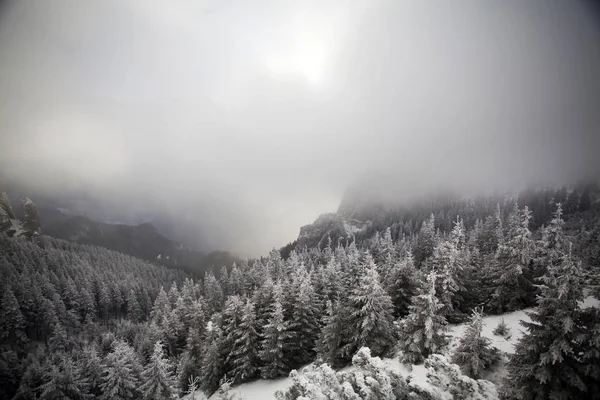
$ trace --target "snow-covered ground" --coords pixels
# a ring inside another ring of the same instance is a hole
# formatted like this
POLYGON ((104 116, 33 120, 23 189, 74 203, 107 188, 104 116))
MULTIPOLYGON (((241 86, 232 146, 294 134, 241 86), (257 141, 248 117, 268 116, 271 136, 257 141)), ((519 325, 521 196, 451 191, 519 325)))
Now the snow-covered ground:
MULTIPOLYGON (((522 334, 521 320, 530 321, 527 312, 533 309, 512 312, 502 315, 484 317, 483 335, 491 339, 494 346, 504 353, 512 353, 515 345, 522 334), (510 329, 510 333, 507 338, 497 336, 492 333, 503 317, 510 329)), ((273 380, 259 380, 233 387, 230 392, 236 394, 244 400, 260 400, 273 399, 276 391, 285 389, 293 383, 290 377, 273 380)), ((414 365, 411 371, 395 357, 382 360, 405 376, 412 374, 415 382, 426 386, 426 368, 422 365, 414 365)), ((466 326, 464 323, 457 325, 451 325, 448 333, 452 338, 449 350, 451 352, 456 346, 466 326)), ((499 381, 504 374, 504 367, 490 372, 485 378, 494 381, 499 381)), ((592 297, 587 297, 582 304, 582 307, 600 306, 600 302, 592 297)), ((206 400, 205 395, 198 391, 194 400, 206 400)), ((217 395, 212 395, 211 400, 217 399, 217 395)))

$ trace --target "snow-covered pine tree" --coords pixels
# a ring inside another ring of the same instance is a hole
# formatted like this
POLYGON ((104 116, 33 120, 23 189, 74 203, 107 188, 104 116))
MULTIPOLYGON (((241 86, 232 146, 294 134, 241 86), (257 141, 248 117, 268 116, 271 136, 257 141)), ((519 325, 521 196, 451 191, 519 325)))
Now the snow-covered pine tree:
POLYGON ((486 218, 477 241, 478 247, 482 254, 494 254, 503 240, 503 228, 502 213, 499 204, 496 204, 494 215, 491 215, 486 218))
POLYGON ((531 322, 521 322, 526 331, 517 344, 508 366, 509 375, 506 388, 509 397, 523 400, 546 399, 600 399, 600 394, 589 389, 597 385, 600 371, 598 367, 600 360, 597 355, 593 360, 585 359, 588 351, 597 352, 597 348, 586 348, 581 339, 585 337, 585 326, 581 326, 581 310, 578 304, 583 298, 581 263, 574 261, 570 249, 562 255, 561 261, 548 266, 547 273, 540 279, 542 283, 537 309, 530 314, 531 322))
POLYGON ((438 352, 447 346, 448 342, 448 338, 445 333, 447 330, 447 322, 444 316, 439 312, 443 307, 436 295, 436 286, 435 284, 436 276, 435 272, 431 272, 427 277, 427 284, 422 293, 414 297, 407 317, 400 321, 400 348, 403 353, 401 360, 406 363, 413 364, 420 363, 431 354, 438 352))
POLYGON ((338 367, 343 364, 342 360, 340 344, 341 344, 343 327, 341 318, 339 312, 339 301, 332 302, 328 300, 325 313, 322 320, 322 327, 316 348, 317 356, 319 361, 327 364, 333 367, 338 367))
POLYGON ((377 268, 371 256, 368 252, 365 258, 366 268, 364 273, 360 278, 358 286, 353 290, 348 300, 348 310, 349 320, 346 327, 347 343, 344 349, 344 354, 348 357, 352 355, 361 347, 369 347, 374 355, 378 356, 386 354, 393 346, 395 341, 395 333, 393 325, 393 306, 389 296, 381 285, 377 268))
POLYGON ((208 272, 205 276, 204 281, 204 297, 206 302, 207 308, 207 314, 211 315, 215 312, 220 311, 223 305, 223 292, 221 287, 218 281, 212 272, 208 272))
POLYGON ((25 328, 26 324, 18 302, 12 290, 8 286, 4 291, 0 305, 0 343, 9 345, 12 344, 21 344, 27 341, 27 338, 25 334, 25 328))
POLYGON ((142 395, 145 400, 169 400, 175 392, 174 384, 173 369, 169 361, 165 356, 162 343, 158 340, 154 346, 154 350, 149 363, 144 368, 142 374, 142 383, 140 390, 142 395))
POLYGON ((481 310, 473 310, 471 319, 464 332, 459 342, 459 346, 455 351, 451 362, 458 364, 464 373, 470 377, 476 379, 480 379, 484 371, 499 361, 499 350, 491 346, 491 339, 482 336, 482 332, 484 324, 481 310))
POLYGON ((136 294, 133 288, 129 288, 126 299, 127 316, 129 320, 133 322, 137 322, 141 321, 143 316, 142 312, 141 307, 136 294))
POLYGON ((98 398, 101 394, 102 375, 103 373, 102 360, 99 355, 97 347, 93 345, 86 345, 82 352, 81 363, 82 361, 81 371, 87 382, 89 389, 89 394, 95 398, 98 398))
POLYGON ((207 396, 212 395, 218 388, 221 380, 224 374, 224 358, 222 357, 223 341, 222 330, 214 317, 209 323, 207 329, 204 344, 205 350, 201 365, 200 376, 201 387, 207 396))
POLYGON ((225 361, 224 366, 224 372, 229 376, 231 371, 233 370, 233 362, 232 364, 233 355, 231 351, 234 346, 235 342, 243 336, 243 332, 240 328, 242 318, 244 310, 244 303, 239 296, 231 296, 227 298, 222 315, 221 327, 223 335, 222 352, 223 352, 222 357, 225 361))
POLYGON ((54 362, 50 363, 44 374, 44 384, 40 386, 41 391, 40 400, 71 399, 85 399, 90 397, 89 392, 89 382, 84 375, 78 365, 74 363, 70 356, 62 354, 54 357, 54 362))
POLYGON ((291 367, 298 367, 313 360, 315 355, 314 350, 319 331, 320 305, 309 276, 307 273, 302 273, 294 283, 297 287, 293 301, 293 309, 289 327, 290 342, 293 347, 289 351, 291 367))
POLYGON ((493 334, 496 335, 505 337, 509 335, 510 333, 510 328, 503 318, 502 318, 496 327, 493 331, 493 334))
POLYGON ((219 283, 223 292, 224 297, 226 297, 230 294, 231 294, 229 290, 229 275, 228 270, 226 266, 222 266, 219 272, 219 283))
POLYGON ((164 322, 168 317, 171 313, 171 305, 168 296, 163 287, 162 286, 155 300, 151 314, 151 320, 155 323, 160 327, 164 326, 164 322))
POLYGON ((229 275, 229 280, 228 284, 229 290, 232 295, 243 295, 245 291, 244 288, 244 278, 240 270, 234 262, 231 271, 229 275))
POLYGON ((527 206, 520 210, 516 204, 509 218, 507 237, 499 246, 496 254, 497 276, 494 283, 496 288, 490 303, 490 310, 501 313, 534 305, 536 292, 532 282, 531 263, 535 250, 535 246, 529 226, 531 213, 527 206))
POLYGON ((433 212, 426 221, 423 221, 416 243, 413 249, 414 256, 416 265, 419 266, 428 258, 433 254, 433 251, 437 243, 437 237, 435 227, 435 217, 433 212))
POLYGON ((286 376, 290 369, 286 357, 286 350, 289 344, 290 335, 289 332, 289 322, 284 319, 283 307, 281 303, 282 294, 280 283, 274 285, 274 300, 269 315, 268 324, 264 327, 262 339, 260 343, 260 350, 259 355, 262 363, 261 376, 264 379, 274 379, 282 376, 286 376))
POLYGON ((411 298, 416 294, 417 286, 417 272, 414 265, 414 259, 410 251, 405 251, 405 253, 399 261, 392 264, 385 283, 387 292, 390 296, 393 304, 394 310, 393 314, 395 318, 406 316, 411 302, 411 298))
POLYGON ((104 373, 101 386, 103 400, 133 400, 138 399, 142 396, 139 390, 141 374, 141 367, 138 359, 132 347, 125 342, 120 340, 115 342, 113 351, 106 356, 103 363, 104 369, 104 373))
POLYGON ((236 384, 245 382, 255 378, 259 371, 258 340, 259 340, 256 328, 257 321, 253 303, 247 299, 242 311, 241 320, 236 332, 234 341, 229 351, 229 362, 233 369, 228 374, 236 384))

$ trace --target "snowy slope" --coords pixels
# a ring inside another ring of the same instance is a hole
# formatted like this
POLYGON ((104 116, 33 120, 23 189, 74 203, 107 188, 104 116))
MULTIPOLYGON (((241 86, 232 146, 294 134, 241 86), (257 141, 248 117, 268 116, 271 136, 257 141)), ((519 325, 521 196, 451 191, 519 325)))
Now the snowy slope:
MULTIPOLYGON (((491 339, 493 345, 503 352, 510 354, 514 352, 514 346, 522 335, 521 320, 530 321, 527 313, 534 309, 527 309, 501 315, 484 317, 483 335, 491 339), (496 336, 492 332, 503 317, 510 329, 510 334, 508 338, 496 336)), ((289 387, 292 383, 291 378, 287 377, 276 380, 260 380, 240 385, 232 388, 231 392, 238 395, 244 400, 260 400, 273 399, 276 391, 289 387)), ((424 365, 415 365, 410 372, 408 367, 399 362, 398 357, 390 359, 383 359, 386 363, 405 376, 413 374, 413 381, 423 386, 427 386, 426 371, 424 365)), ((466 324, 451 325, 448 333, 452 338, 450 346, 450 353, 457 345, 460 337, 466 328, 466 324)), ((502 367, 500 370, 493 371, 483 378, 498 382, 505 373, 502 367)), ((583 307, 600 306, 600 302, 592 297, 587 297, 581 305, 583 307)), ((198 391, 194 400, 206 400, 205 395, 198 391)), ((209 400, 214 400, 218 397, 214 395, 209 400)))

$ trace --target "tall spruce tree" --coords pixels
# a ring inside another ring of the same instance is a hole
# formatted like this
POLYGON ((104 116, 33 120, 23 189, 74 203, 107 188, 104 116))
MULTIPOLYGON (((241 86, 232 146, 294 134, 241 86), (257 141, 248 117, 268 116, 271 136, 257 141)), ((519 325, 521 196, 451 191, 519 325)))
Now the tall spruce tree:
POLYGON ((458 347, 453 354, 452 362, 458 364, 464 373, 470 377, 476 379, 480 379, 483 372, 498 361, 500 356, 498 349, 491 347, 491 339, 482 336, 482 332, 484 324, 481 310, 473 310, 470 321, 461 337, 458 347))
POLYGON ((262 362, 261 375, 262 379, 274 379, 279 377, 286 376, 290 369, 286 353, 289 343, 290 336, 289 329, 289 322, 284 319, 284 314, 283 307, 281 303, 282 296, 280 283, 274 285, 274 299, 269 316, 268 323, 264 328, 261 342, 259 355, 262 362))
POLYGON ((394 310, 393 314, 395 318, 407 316, 412 297, 416 294, 417 286, 417 272, 414 263, 414 259, 410 251, 405 251, 404 255, 398 262, 394 262, 391 266, 391 270, 388 272, 386 282, 386 289, 391 298, 394 310))
POLYGON ((578 303, 583 297, 581 264, 575 261, 569 250, 562 254, 560 261, 548 266, 547 273, 540 279, 542 283, 537 309, 530 314, 531 322, 521 321, 526 331, 518 343, 508 365, 509 376, 507 382, 507 390, 509 397, 522 400, 553 399, 600 399, 600 393, 596 391, 599 372, 600 359, 597 354, 598 347, 585 347, 591 344, 581 340, 586 337, 585 326, 581 324, 582 312, 578 303))
POLYGON ((201 389, 209 396, 213 394, 218 388, 221 380, 224 374, 224 359, 222 355, 223 343, 223 338, 222 331, 214 317, 209 323, 207 328, 206 337, 204 343, 204 355, 201 366, 200 375, 201 389))
POLYGON ((532 214, 526 205, 522 210, 516 204, 509 217, 507 237, 500 245, 496 254, 497 276, 494 283, 496 287, 490 306, 493 311, 500 312, 512 311, 534 305, 536 293, 532 280, 531 262, 535 251, 535 246, 529 226, 532 214))
POLYGON ((353 290, 348 302, 348 313, 349 317, 347 334, 351 336, 344 350, 345 356, 351 356, 362 347, 369 347, 372 353, 377 356, 386 354, 392 347, 395 341, 395 334, 393 324, 393 306, 390 298, 381 285, 377 268, 371 256, 367 252, 366 259, 366 271, 360 279, 358 286, 353 290))
POLYGON ((401 361, 412 364, 420 363, 431 354, 439 352, 448 345, 448 338, 445 333, 447 330, 447 322, 444 316, 440 312, 443 307, 436 295, 436 276, 435 272, 431 272, 427 277, 427 283, 423 292, 413 298, 409 314, 404 320, 400 321, 400 348, 403 353, 401 361))
POLYGON ((319 331, 320 305, 316 294, 314 290, 308 274, 305 273, 300 275, 299 279, 295 280, 295 284, 297 287, 293 301, 293 309, 289 326, 290 342, 293 346, 290 350, 290 360, 293 367, 298 367, 313 360, 315 355, 314 350, 319 331))
POLYGON ((316 349, 318 360, 333 367, 337 367, 343 365, 343 358, 341 354, 341 347, 343 326, 339 310, 340 306, 338 301, 333 302, 328 300, 325 313, 322 320, 322 328, 317 342, 316 349))
POLYGON ((167 400, 171 398, 175 392, 174 384, 173 369, 169 361, 165 356, 162 343, 158 340, 154 346, 154 350, 149 363, 144 367, 142 374, 142 383, 140 390, 142 395, 145 400, 167 400))
POLYGON ((259 372, 258 368, 259 364, 258 347, 257 319, 253 303, 248 299, 243 307, 241 320, 236 332, 232 346, 229 350, 229 356, 232 369, 228 375, 232 378, 234 383, 242 383, 255 378, 259 372))
POLYGON ((141 395, 139 388, 141 381, 141 367, 137 356, 132 347, 123 341, 116 341, 114 345, 114 350, 105 357, 104 364, 104 374, 102 380, 101 389, 103 393, 101 399, 106 400, 130 400, 139 399, 141 395))

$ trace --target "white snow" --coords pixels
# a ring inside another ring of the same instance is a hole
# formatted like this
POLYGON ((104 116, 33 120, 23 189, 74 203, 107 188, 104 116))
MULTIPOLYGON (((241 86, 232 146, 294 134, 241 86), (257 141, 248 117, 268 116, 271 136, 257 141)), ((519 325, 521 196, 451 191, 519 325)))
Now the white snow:
MULTIPOLYGON (((523 333, 520 320, 531 321, 527 314, 534 309, 527 309, 501 315, 484 317, 483 335, 491 339, 493 345, 503 352, 510 354, 514 352, 514 346, 523 333), (496 336, 492 332, 503 317, 510 329, 510 333, 507 338, 496 336)), ((259 380, 233 387, 230 392, 236 394, 243 400, 260 400, 273 399, 276 391, 285 389, 293 383, 291 378, 287 377, 275 380, 259 380)), ((422 387, 429 386, 426 375, 427 371, 423 364, 412 366, 412 371, 409 370, 409 366, 400 363, 398 357, 382 359, 384 362, 405 376, 412 375, 411 380, 422 387)), ((451 325, 448 333, 452 338, 449 351, 451 352, 457 346, 460 336, 464 331, 466 324, 451 325)), ((592 297, 588 297, 580 304, 583 308, 600 305, 599 301, 592 297)), ((505 371, 494 371, 492 376, 485 377, 493 381, 494 376, 502 376, 505 371)), ((205 395, 198 391, 194 400, 206 400, 205 395)), ((218 399, 216 394, 211 396, 210 400, 218 399)), ((350 366, 347 370, 354 368, 350 366)))

